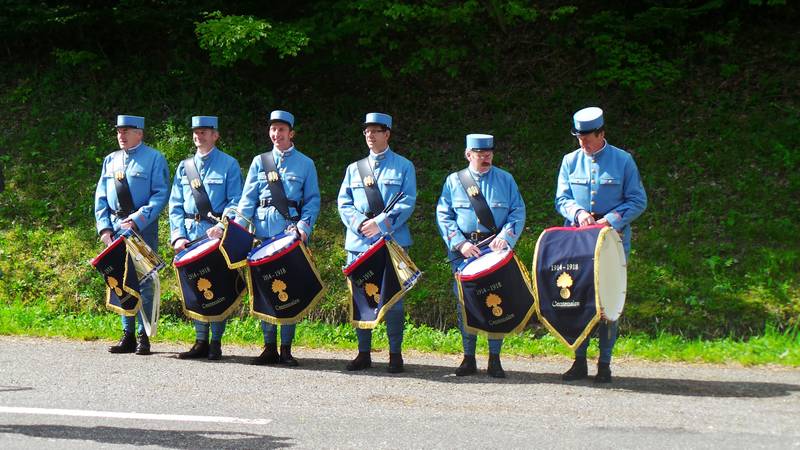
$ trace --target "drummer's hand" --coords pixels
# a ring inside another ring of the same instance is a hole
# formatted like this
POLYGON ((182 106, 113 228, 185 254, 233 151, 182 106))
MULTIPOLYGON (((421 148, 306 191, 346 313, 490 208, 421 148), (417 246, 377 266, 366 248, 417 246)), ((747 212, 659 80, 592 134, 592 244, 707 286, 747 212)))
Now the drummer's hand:
POLYGON ((361 226, 359 231, 366 237, 369 238, 375 237, 381 233, 380 229, 377 224, 373 219, 369 219, 364 221, 361 226))
POLYGON ((495 251, 499 251, 503 250, 508 247, 508 244, 506 240, 500 237, 495 237, 491 242, 489 245, 490 249, 491 249, 495 251))
POLYGON ((604 310, 601 308, 600 312, 601 320, 608 321, 608 319, 606 315, 605 314, 604 310))
POLYGON ((220 227, 215 226, 210 228, 206 231, 207 236, 212 239, 219 239, 223 236, 223 231, 220 227))
POLYGON ((111 245, 113 241, 113 233, 109 230, 104 230, 100 236, 100 239, 107 247, 111 245))
POLYGON ((121 229, 134 229, 134 231, 137 231, 138 229, 135 223, 132 219, 128 218, 124 218, 120 224, 121 229))
POLYGON ((462 245, 459 251, 465 258, 476 257, 480 255, 481 251, 479 247, 467 241, 466 243, 462 245))
POLYGON ((304 243, 307 243, 308 239, 308 237, 306 233, 304 231, 299 228, 298 227, 297 231, 301 239, 304 243))
POLYGON ((189 243, 188 239, 182 238, 180 238, 174 242, 173 247, 173 248, 176 254, 177 253, 185 249, 187 244, 189 243))
POLYGON ((582 227, 592 225, 596 223, 594 218, 593 218, 591 214, 584 210, 582 210, 578 215, 578 225, 582 227))

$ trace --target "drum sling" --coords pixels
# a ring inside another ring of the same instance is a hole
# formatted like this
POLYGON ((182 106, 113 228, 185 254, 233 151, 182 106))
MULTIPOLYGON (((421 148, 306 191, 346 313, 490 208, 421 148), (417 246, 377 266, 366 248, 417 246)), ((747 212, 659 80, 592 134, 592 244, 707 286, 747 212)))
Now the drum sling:
POLYGON ((296 222, 300 220, 299 212, 303 206, 297 205, 298 216, 290 216, 289 206, 289 202, 286 196, 283 184, 273 158, 271 152, 265 152, 260 155, 262 163, 262 167, 266 175, 269 190, 271 196, 271 200, 270 204, 274 206, 279 213, 289 222, 296 222))
POLYGON ((365 213, 368 218, 373 218, 386 208, 380 191, 378 188, 377 181, 371 168, 369 162, 369 157, 365 157, 357 162, 357 166, 364 188, 368 204, 369 210, 365 213))
POLYGON ((189 157, 183 161, 185 173, 189 182, 190 187, 198 212, 197 218, 201 220, 209 221, 213 220, 209 217, 209 213, 214 214, 209 197, 207 193, 200 177, 194 161, 194 157, 189 157))
POLYGON ((114 161, 114 165, 116 169, 114 173, 114 181, 116 193, 120 208, 115 214, 117 217, 124 218, 130 215, 135 211, 134 204, 128 183, 126 173, 126 166, 124 162, 125 152, 124 150, 120 150, 115 153, 114 161))

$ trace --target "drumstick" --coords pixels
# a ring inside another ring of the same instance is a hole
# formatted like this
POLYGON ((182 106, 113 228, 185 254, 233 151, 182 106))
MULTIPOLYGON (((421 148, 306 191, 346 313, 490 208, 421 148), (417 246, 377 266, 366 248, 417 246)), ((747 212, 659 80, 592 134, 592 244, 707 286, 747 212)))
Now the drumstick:
POLYGON ((389 201, 382 212, 386 213, 393 208, 400 199, 404 196, 405 196, 404 192, 399 192, 391 197, 389 201))
MULTIPOLYGON (((490 243, 496 236, 496 234, 493 234, 481 241, 476 244, 475 245, 479 248, 484 247, 490 243)), ((455 258, 451 259, 446 262, 451 263, 459 259, 464 259, 464 255, 459 255, 455 258)))

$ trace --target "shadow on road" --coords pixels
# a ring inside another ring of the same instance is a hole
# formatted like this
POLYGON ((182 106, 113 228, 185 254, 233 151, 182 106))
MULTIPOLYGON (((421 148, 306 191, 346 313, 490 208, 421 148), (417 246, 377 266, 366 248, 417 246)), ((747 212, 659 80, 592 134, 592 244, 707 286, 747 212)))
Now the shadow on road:
MULTIPOLYGON (((483 366, 475 376, 455 377, 454 372, 457 362, 455 358, 453 366, 406 364, 404 373, 394 375, 386 372, 387 362, 373 362, 372 368, 364 371, 348 372, 344 369, 346 361, 339 359, 324 359, 302 358, 300 368, 283 368, 279 366, 268 366, 282 370, 303 370, 337 372, 356 377, 362 376, 379 377, 398 377, 413 378, 453 384, 566 384, 587 388, 606 389, 636 393, 701 397, 766 398, 787 396, 794 392, 800 392, 800 385, 781 383, 745 381, 725 381, 615 376, 612 384, 596 384, 591 379, 568 383, 561 381, 561 373, 541 373, 506 370, 507 379, 495 379, 487 376, 483 366)), ((230 357, 231 362, 249 364, 250 358, 230 357)))
POLYGON ((168 448, 189 449, 198 449, 241 448, 245 449, 260 448, 284 448, 292 446, 291 438, 239 432, 202 431, 180 430, 158 430, 134 428, 125 428, 102 426, 89 427, 54 425, 0 425, 0 433, 15 434, 48 439, 87 441, 92 441, 103 444, 146 446, 150 445, 168 448))

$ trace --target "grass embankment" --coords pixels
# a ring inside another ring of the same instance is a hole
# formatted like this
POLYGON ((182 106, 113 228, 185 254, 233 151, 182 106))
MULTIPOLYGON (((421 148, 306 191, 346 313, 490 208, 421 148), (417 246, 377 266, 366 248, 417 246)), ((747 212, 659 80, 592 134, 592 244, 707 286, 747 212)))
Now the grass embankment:
MULTIPOLYGON (((641 333, 620 336, 615 348, 615 355, 657 361, 678 361, 700 363, 737 363, 745 365, 772 364, 800 367, 800 335, 795 329, 779 332, 769 326, 762 335, 748 339, 728 338, 710 340, 690 339, 665 333, 653 337, 641 333)), ((62 337, 86 340, 104 339, 113 341, 119 337, 119 318, 112 314, 56 314, 43 308, 12 304, 0 310, 0 333, 33 336, 62 337)), ((303 321, 298 326, 294 344, 299 346, 345 350, 356 350, 355 330, 350 325, 331 325, 316 321, 303 321)), ((404 350, 458 354, 462 352, 460 335, 454 328, 444 332, 427 326, 407 323, 404 338, 404 350)), ((560 355, 570 357, 571 352, 550 335, 536 336, 531 331, 509 337, 504 341, 503 354, 530 357, 560 355)), ((224 339, 225 343, 259 346, 262 340, 259 322, 250 317, 237 318, 229 320, 224 339)), ((157 337, 153 342, 181 342, 187 345, 194 340, 194 330, 191 324, 173 316, 161 317, 157 337)), ((388 346, 384 326, 380 325, 374 334, 373 348, 386 350, 388 346)), ((485 338, 478 338, 478 352, 485 355, 488 350, 485 338)), ((589 348, 589 357, 597 357, 597 342, 594 338, 589 348)))

